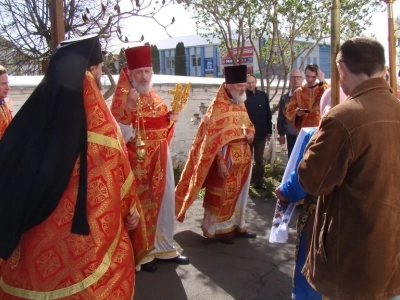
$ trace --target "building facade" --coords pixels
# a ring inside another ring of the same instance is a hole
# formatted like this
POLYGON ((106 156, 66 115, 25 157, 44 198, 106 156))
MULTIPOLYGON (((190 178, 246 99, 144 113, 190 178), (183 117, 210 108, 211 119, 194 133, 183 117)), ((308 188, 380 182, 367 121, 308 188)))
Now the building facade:
MULTIPOLYGON (((227 53, 222 53, 219 47, 220 41, 216 38, 211 40, 195 35, 171 38, 155 43, 160 53, 160 74, 167 75, 175 75, 175 51, 176 45, 180 42, 184 43, 186 58, 186 72, 187 76, 202 77, 223 77, 223 67, 233 65, 232 57, 227 53)), ((309 54, 307 50, 294 62, 294 70, 303 65, 303 69, 307 64, 316 63, 325 74, 326 78, 330 78, 330 45, 318 44, 309 54), (308 53, 307 57, 304 56, 308 53)), ((241 64, 247 65, 248 73, 259 74, 260 72, 255 52, 250 44, 246 42, 243 51, 241 64)), ((283 75, 283 68, 278 65, 274 65, 273 67, 277 75, 283 75)), ((308 43, 298 38, 297 43, 308 43)), ((263 61, 262 67, 266 68, 266 63, 263 61)), ((309 43, 311 47, 314 43, 309 43)), ((256 49, 259 44, 255 44, 256 49)))

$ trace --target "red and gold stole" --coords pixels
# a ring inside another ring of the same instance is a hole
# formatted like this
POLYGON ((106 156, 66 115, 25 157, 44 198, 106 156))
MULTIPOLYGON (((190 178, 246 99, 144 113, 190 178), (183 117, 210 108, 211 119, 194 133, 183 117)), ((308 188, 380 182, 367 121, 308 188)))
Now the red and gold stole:
POLYGON ((297 89, 292 96, 286 110, 285 114, 289 121, 294 125, 298 132, 304 127, 314 127, 318 126, 321 118, 320 111, 320 100, 323 93, 329 86, 326 82, 322 85, 316 85, 315 87, 311 88, 304 86, 297 89), (308 109, 311 113, 306 113, 301 116, 296 116, 296 107, 303 109, 308 109))
POLYGON ((12 116, 9 108, 6 102, 5 104, 0 105, 0 140, 2 136, 10 123, 12 119, 12 116))
POLYGON ((87 72, 84 82, 84 101, 87 121, 88 139, 88 155, 87 215, 91 233, 87 236, 74 234, 70 232, 78 190, 79 170, 79 158, 76 163, 69 183, 57 207, 47 219, 24 234, 18 246, 10 258, 2 264, 2 277, 0 281, 0 299, 12 299, 16 297, 32 299, 56 299, 64 297, 70 299, 132 299, 134 292, 135 258, 138 263, 147 250, 145 227, 142 219, 137 229, 130 233, 133 238, 133 246, 125 226, 126 217, 137 208, 143 219, 139 203, 135 194, 135 180, 128 161, 125 147, 117 124, 98 89, 92 74, 87 72))
POLYGON ((150 252, 154 247, 155 233, 159 211, 164 193, 166 181, 166 167, 167 161, 168 145, 173 136, 174 130, 174 124, 168 120, 168 109, 166 104, 154 90, 151 90, 149 94, 140 95, 142 105, 140 118, 136 110, 126 110, 125 107, 127 92, 131 87, 127 68, 124 68, 121 72, 111 107, 112 112, 118 122, 128 125, 132 124, 135 131, 135 139, 127 143, 128 154, 131 166, 135 176, 137 193, 142 207, 145 220, 148 244, 150 252), (146 150, 146 154, 143 160, 138 159, 136 143, 139 135, 144 144, 141 148, 146 150))
MULTIPOLYGON (((245 153, 250 152, 248 144, 243 144, 245 136, 243 130, 254 133, 255 129, 248 116, 244 103, 235 104, 230 101, 223 84, 218 91, 216 96, 207 111, 205 116, 200 125, 190 150, 187 162, 184 168, 179 182, 176 187, 176 214, 178 221, 183 222, 187 210, 196 198, 201 188, 210 183, 211 178, 216 171, 214 161, 218 152, 220 152, 223 146, 231 144, 228 148, 233 149, 231 146, 236 143, 241 144, 246 148, 245 153)), ((215 201, 210 201, 210 206, 214 207, 216 210, 222 208, 223 203, 217 203, 215 198, 215 201)), ((221 213, 226 217, 232 214, 231 208, 227 208, 226 213, 221 213)), ((241 170, 245 173, 249 171, 241 170)))

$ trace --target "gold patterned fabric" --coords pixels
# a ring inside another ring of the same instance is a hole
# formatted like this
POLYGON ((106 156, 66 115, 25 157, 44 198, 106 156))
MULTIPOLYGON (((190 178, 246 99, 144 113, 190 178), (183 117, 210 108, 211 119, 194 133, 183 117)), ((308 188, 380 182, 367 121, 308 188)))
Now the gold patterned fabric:
POLYGON ((134 294, 135 261, 134 252, 143 254, 147 251, 146 235, 140 232, 144 229, 142 221, 134 232, 130 232, 131 239, 124 224, 127 216, 137 208, 141 212, 135 193, 135 180, 128 161, 126 150, 118 127, 97 87, 93 77, 87 72, 84 83, 84 102, 87 119, 88 137, 88 154, 87 217, 91 228, 88 236, 70 233, 77 196, 79 175, 79 158, 76 163, 69 183, 57 207, 45 221, 26 232, 10 258, 4 262, 0 284, 0 299, 74 299, 78 300, 101 299, 132 299, 134 294), (137 241, 130 241, 134 235, 137 241))
POLYGON ((218 91, 199 127, 198 131, 190 150, 187 162, 183 171, 179 182, 176 187, 176 214, 178 221, 183 222, 187 210, 196 198, 201 188, 206 186, 206 194, 204 200, 204 206, 218 215, 218 222, 228 220, 232 215, 241 190, 249 174, 251 165, 251 155, 250 148, 245 139, 245 134, 256 131, 249 118, 244 103, 235 103, 230 100, 223 83, 218 91), (228 179, 223 180, 217 176, 217 164, 222 158, 230 167, 228 179), (227 146, 222 157, 218 155, 224 146, 227 146))
POLYGON ((312 87, 302 86, 295 90, 294 94, 291 97, 285 113, 285 115, 297 130, 298 133, 302 127, 314 127, 318 126, 321 118, 320 111, 320 101, 321 97, 324 92, 329 86, 325 81, 321 84, 317 84, 312 87), (311 112, 305 114, 301 116, 297 116, 297 108, 303 109, 307 109, 311 112))
MULTIPOLYGON (((138 111, 125 109, 125 105, 127 96, 127 92, 131 87, 127 68, 122 68, 114 97, 111 106, 111 110, 117 121, 126 125, 132 125, 135 130, 135 138, 127 143, 128 152, 130 163, 136 179, 136 191, 144 213, 148 245, 148 253, 155 249, 156 230, 161 204, 165 190, 167 161, 168 146, 173 136, 174 130, 174 123, 169 121, 168 117, 169 111, 167 106, 163 100, 152 88, 149 93, 140 95, 142 105, 140 115, 138 111), (139 136, 144 143, 140 148, 145 149, 146 153, 144 159, 138 159, 136 142, 139 136)), ((176 256, 180 253, 173 249, 172 257, 176 256)))
POLYGON ((12 116, 9 108, 6 101, 6 103, 2 104, 0 104, 0 140, 2 136, 10 123, 12 119, 12 116))

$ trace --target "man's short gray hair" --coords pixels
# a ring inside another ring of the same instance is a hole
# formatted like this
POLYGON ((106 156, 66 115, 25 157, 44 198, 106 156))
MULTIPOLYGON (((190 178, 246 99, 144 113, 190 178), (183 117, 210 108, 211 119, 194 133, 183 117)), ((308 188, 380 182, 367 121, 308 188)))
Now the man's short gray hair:
POLYGON ((294 69, 289 73, 291 77, 293 73, 297 71, 301 73, 301 74, 304 79, 305 76, 303 71, 299 69, 294 69))

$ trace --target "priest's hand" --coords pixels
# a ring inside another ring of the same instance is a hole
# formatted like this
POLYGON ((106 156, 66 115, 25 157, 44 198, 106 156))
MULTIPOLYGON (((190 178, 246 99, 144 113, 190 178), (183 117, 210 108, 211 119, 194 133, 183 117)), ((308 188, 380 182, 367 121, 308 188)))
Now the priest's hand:
POLYGON ((319 81, 319 82, 323 82, 325 79, 325 75, 322 70, 318 68, 317 73, 317 77, 319 81))
POLYGON ((138 99, 140 95, 135 88, 131 88, 128 93, 127 96, 125 107, 125 108, 133 110, 134 109, 136 109, 138 99))
POLYGON ((218 165, 218 176, 223 179, 227 178, 229 173, 228 170, 228 168, 225 162, 220 162, 218 165))
POLYGON ((178 112, 170 111, 168 117, 169 120, 173 122, 175 122, 179 121, 179 114, 178 112))
POLYGON ((275 194, 277 199, 283 202, 289 203, 289 201, 282 195, 280 190, 281 186, 280 184, 275 190, 275 194))
POLYGON ((134 230, 137 226, 139 222, 140 218, 139 214, 136 209, 135 209, 134 213, 130 215, 129 214, 125 223, 128 231, 134 230))
POLYGON ((254 139, 254 134, 253 132, 249 132, 248 134, 247 132, 246 139, 246 140, 248 144, 252 144, 254 139))
POLYGON ((280 144, 280 145, 284 145, 286 141, 285 138, 284 134, 283 136, 282 134, 281 137, 280 135, 278 139, 280 144))

